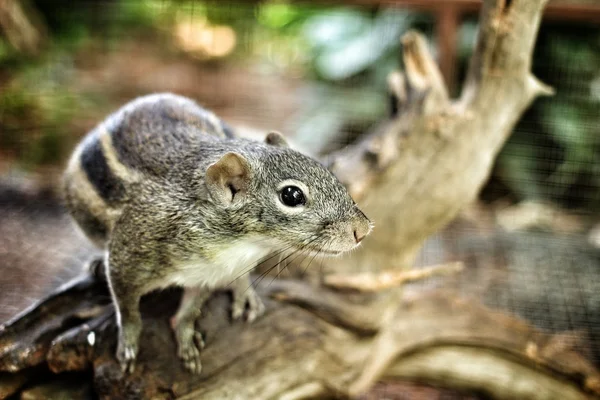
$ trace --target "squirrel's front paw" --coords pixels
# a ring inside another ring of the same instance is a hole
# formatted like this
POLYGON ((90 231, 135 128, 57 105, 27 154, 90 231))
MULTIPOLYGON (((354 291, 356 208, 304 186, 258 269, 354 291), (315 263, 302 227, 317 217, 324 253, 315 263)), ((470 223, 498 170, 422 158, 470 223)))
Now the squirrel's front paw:
POLYGON ((182 323, 174 328, 178 349, 178 356, 183 362, 186 369, 195 374, 200 374, 202 367, 200 357, 200 353, 205 345, 202 335, 200 332, 195 331, 193 323, 189 324, 182 323))
POLYGON ((248 311, 246 315, 246 321, 251 322, 264 313, 265 307, 262 301, 254 289, 251 285, 238 285, 233 288, 232 319, 238 319, 242 317, 246 309, 246 305, 248 305, 248 311))
POLYGON ((137 355, 138 349, 137 343, 129 341, 123 340, 123 338, 120 338, 118 343, 116 357, 120 365, 123 372, 133 373, 135 368, 135 360, 137 355))

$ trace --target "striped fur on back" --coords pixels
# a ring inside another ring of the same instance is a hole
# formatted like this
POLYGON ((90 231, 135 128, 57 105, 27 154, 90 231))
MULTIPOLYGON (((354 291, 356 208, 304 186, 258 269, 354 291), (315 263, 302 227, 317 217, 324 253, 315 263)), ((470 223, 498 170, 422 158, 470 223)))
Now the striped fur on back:
POLYGON ((73 216, 87 236, 99 247, 104 247, 108 235, 120 215, 122 206, 128 197, 127 188, 140 181, 144 175, 163 176, 167 174, 173 164, 178 162, 181 154, 207 141, 234 137, 233 130, 211 112, 202 108, 191 100, 170 94, 157 94, 139 98, 110 116, 92 131, 78 147, 70 160, 64 182, 64 190, 65 198, 73 216))

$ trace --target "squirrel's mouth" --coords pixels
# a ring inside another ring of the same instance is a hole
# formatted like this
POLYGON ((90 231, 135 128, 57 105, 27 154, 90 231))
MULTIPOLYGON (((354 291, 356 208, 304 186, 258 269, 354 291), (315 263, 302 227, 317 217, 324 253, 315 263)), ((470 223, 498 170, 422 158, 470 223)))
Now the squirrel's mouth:
POLYGON ((334 256, 335 256, 339 255, 343 253, 342 251, 338 251, 326 250, 322 249, 317 252, 320 254, 334 256))
POLYGON ((312 254, 311 255, 335 256, 337 256, 345 252, 339 251, 331 250, 323 248, 311 247, 307 247, 308 251, 309 249, 312 254))
POLYGON ((327 245, 321 246, 317 244, 313 243, 305 243, 300 245, 296 244, 295 245, 291 245, 292 249, 290 249, 290 245, 288 245, 288 251, 297 252, 303 252, 307 256, 316 256, 333 257, 341 255, 354 248, 346 249, 337 249, 337 246, 332 248, 332 247, 327 245))

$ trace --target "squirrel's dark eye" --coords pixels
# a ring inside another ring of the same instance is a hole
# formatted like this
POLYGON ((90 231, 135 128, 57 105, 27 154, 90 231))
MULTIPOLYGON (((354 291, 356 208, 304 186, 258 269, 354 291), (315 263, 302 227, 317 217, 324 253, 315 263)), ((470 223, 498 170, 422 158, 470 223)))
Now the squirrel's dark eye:
POLYGON ((280 197, 283 204, 290 207, 295 207, 306 204, 306 199, 301 189, 295 186, 285 186, 281 191, 280 197))

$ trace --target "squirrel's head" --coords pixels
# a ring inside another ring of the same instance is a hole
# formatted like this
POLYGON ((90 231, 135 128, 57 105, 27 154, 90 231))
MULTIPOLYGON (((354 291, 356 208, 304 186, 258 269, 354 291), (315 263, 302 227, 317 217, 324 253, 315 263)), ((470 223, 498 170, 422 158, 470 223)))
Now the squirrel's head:
POLYGON ((236 214, 243 214, 246 227, 253 233, 292 248, 327 254, 336 255, 354 249, 371 230, 371 222, 357 206, 346 189, 332 173, 315 160, 289 148, 284 138, 279 133, 269 133, 264 144, 252 143, 239 152, 229 152, 207 168, 205 178, 206 186, 214 202, 236 214))

